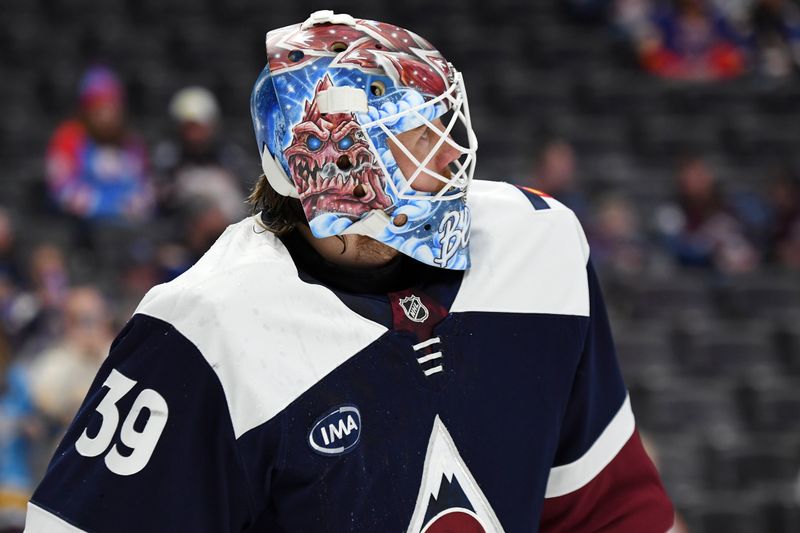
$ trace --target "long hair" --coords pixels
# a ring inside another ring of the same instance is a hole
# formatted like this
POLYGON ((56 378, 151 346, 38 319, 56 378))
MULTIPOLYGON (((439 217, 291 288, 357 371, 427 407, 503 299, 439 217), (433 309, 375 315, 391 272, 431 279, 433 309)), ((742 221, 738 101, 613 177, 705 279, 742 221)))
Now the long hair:
POLYGON ((261 221, 264 228, 277 236, 282 236, 291 232, 296 226, 307 223, 306 216, 298 199, 281 195, 273 189, 265 175, 261 174, 247 200, 254 215, 261 211, 261 221))

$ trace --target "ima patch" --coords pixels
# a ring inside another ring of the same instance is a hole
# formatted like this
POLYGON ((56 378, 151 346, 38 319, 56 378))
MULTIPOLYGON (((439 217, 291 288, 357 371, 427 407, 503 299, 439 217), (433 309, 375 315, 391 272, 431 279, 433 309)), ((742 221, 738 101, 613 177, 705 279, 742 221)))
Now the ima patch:
POLYGON ((423 323, 429 316, 429 312, 426 306, 424 305, 419 297, 415 295, 412 295, 401 299, 400 298, 399 303, 405 314, 408 319, 414 322, 423 323))
POLYGON ((326 456, 335 456, 347 453, 357 445, 360 437, 361 427, 361 420, 360 413, 357 407, 353 405, 344 405, 336 408, 319 418, 310 431, 308 437, 309 446, 316 452, 326 456))

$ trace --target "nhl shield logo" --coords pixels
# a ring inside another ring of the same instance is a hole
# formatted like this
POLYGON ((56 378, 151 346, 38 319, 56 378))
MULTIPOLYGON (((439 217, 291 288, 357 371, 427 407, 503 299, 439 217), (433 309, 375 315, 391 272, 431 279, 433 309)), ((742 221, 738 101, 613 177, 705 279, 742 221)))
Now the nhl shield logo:
POLYGON ((422 323, 429 317, 429 311, 418 296, 412 295, 401 299, 400 298, 399 303, 405 314, 408 319, 415 322, 422 323))

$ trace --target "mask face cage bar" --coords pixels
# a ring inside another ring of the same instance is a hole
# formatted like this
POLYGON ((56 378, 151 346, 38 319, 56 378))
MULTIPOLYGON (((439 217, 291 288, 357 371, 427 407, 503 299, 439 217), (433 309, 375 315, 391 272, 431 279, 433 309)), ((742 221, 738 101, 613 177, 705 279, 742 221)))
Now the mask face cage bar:
MULTIPOLYGON (((364 132, 369 128, 377 126, 386 134, 388 141, 394 143, 417 168, 411 176, 405 176, 405 185, 399 191, 393 179, 387 180, 397 197, 403 199, 417 199, 424 198, 431 201, 453 200, 462 197, 472 179, 476 162, 477 140, 472 129, 468 104, 461 74, 456 72, 451 87, 445 92, 433 99, 398 113, 361 125, 364 132), (429 133, 440 137, 423 160, 419 161, 385 124, 405 115, 412 113, 421 124, 429 129, 429 133), (455 173, 449 177, 430 169, 426 168, 428 164, 438 152, 445 142, 461 155, 451 163, 455 168, 455 173), (444 129, 440 129, 418 111, 445 101, 447 102, 452 115, 444 129), (422 172, 446 184, 442 189, 434 194, 428 192, 413 190, 412 184, 422 172), (464 147, 451 138, 450 133, 460 120, 465 128, 469 147, 464 147)), ((374 151, 371 136, 367 134, 366 138, 374 151)), ((379 160, 382 167, 384 162, 379 160)))

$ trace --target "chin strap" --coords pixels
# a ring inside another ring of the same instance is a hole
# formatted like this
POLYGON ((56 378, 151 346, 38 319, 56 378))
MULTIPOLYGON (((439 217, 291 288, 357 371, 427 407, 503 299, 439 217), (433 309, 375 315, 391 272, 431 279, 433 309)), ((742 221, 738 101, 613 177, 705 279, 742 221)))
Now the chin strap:
POLYGON ((383 210, 373 210, 365 217, 349 226, 342 234, 356 234, 363 235, 377 239, 377 238, 391 221, 390 217, 383 210))
POLYGON ((285 172, 278 160, 270 153, 269 148, 265 145, 263 149, 261 160, 263 171, 270 185, 278 194, 299 199, 299 195, 294 185, 289 177, 285 172))

